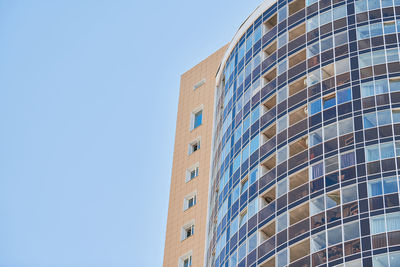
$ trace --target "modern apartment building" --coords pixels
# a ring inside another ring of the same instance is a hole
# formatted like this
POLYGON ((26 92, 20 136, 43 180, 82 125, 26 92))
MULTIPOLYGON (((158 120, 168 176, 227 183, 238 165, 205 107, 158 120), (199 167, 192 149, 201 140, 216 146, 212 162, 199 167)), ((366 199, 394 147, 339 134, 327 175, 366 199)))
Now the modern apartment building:
POLYGON ((227 46, 225 46, 181 76, 181 80, 176 129, 170 195, 164 255, 164 267, 175 266, 173 267, 203 266, 205 246, 209 179, 210 175, 210 163, 214 105, 215 83, 216 74, 227 46))
POLYGON ((335 266, 349 267, 364 266, 400 266, 400 208, 399 197, 400 155, 400 0, 289 0, 279 1, 265 0, 244 22, 231 41, 220 62, 214 87, 215 95, 214 121, 211 154, 209 194, 205 240, 204 263, 191 265, 216 267, 335 266))

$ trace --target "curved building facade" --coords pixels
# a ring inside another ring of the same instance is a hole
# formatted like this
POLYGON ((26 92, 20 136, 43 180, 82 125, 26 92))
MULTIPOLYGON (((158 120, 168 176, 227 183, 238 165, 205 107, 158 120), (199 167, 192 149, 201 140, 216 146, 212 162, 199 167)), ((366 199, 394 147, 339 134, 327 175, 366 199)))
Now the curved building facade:
POLYGON ((273 1, 267 0, 255 10, 243 24, 229 45, 217 75, 216 87, 205 265, 218 267, 245 266, 400 266, 400 216, 399 193, 400 141, 400 73, 399 50, 400 26, 400 0, 295 0, 273 1))

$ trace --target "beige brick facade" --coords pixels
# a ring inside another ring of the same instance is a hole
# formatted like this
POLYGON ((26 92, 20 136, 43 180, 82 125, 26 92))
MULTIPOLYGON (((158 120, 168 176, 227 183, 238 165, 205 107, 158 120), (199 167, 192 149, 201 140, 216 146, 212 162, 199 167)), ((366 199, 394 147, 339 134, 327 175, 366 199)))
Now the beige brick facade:
POLYGON ((172 170, 169 205, 164 254, 164 267, 177 267, 182 256, 191 253, 192 257, 192 266, 196 267, 204 265, 204 249, 205 245, 209 178, 214 106, 215 79, 216 73, 227 46, 225 46, 191 69, 182 75, 180 89, 172 170), (191 131, 191 116, 192 112, 202 107, 202 124, 191 131), (182 241, 181 240, 182 227, 186 224, 194 220, 194 235, 182 241), (197 163, 199 164, 199 175, 191 181, 186 182, 186 170, 197 163), (196 191, 196 205, 184 211, 184 201, 185 197, 196 191), (201 145, 199 150, 189 155, 189 144, 198 138, 201 138, 201 145), (204 84, 194 90, 194 86, 203 80, 206 80, 204 84))

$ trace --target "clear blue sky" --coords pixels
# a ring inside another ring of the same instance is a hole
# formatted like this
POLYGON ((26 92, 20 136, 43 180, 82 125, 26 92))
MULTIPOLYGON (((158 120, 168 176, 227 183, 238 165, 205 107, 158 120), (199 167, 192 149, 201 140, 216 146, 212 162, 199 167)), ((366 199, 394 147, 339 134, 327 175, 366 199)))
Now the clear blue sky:
POLYGON ((78 267, 161 266, 162 263, 180 75, 229 41, 242 22, 261 1, 215 0, 192 1, 80 0, 0 0, 0 266, 13 267, 49 266, 78 267))

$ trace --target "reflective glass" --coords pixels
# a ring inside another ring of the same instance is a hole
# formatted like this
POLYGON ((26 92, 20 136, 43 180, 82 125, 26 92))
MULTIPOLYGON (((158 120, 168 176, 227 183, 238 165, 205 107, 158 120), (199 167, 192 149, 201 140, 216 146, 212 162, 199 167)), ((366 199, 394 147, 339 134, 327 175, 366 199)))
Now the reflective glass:
POLYGON ((374 65, 383 64, 385 63, 385 51, 383 50, 379 50, 377 51, 373 51, 372 53, 373 63, 374 65))
POLYGON ((386 227, 385 226, 385 219, 384 215, 380 215, 382 216, 371 217, 370 220, 370 226, 371 234, 373 234, 373 235, 385 232, 386 227))
POLYGON ((351 101, 352 97, 352 93, 351 88, 346 88, 348 89, 338 91, 337 94, 337 98, 338 104, 339 104, 351 101))
POLYGON ((357 27, 357 39, 360 40, 365 39, 370 37, 369 26, 370 25, 363 25, 365 26, 357 27))
POLYGON ((357 221, 352 223, 346 224, 343 226, 344 238, 345 243, 346 241, 354 239, 359 237, 360 235, 359 226, 359 222, 357 221))
POLYGON ((368 10, 367 7, 367 1, 365 0, 357 0, 359 1, 355 1, 355 9, 356 13, 360 13, 365 12, 368 10))
POLYGON ((324 141, 329 140, 337 136, 337 130, 336 123, 329 125, 324 127, 324 141))
POLYGON ((387 49, 386 52, 387 56, 387 60, 388 62, 399 61, 399 53, 397 48, 393 49, 387 49))
POLYGON ((381 111, 377 112, 378 116, 378 122, 379 126, 390 124, 391 124, 391 114, 390 110, 383 110, 385 111, 381 111))
POLYGON ((317 42, 307 47, 307 58, 310 58, 319 54, 319 42, 317 42))
POLYGON ((368 9, 371 10, 380 8, 380 1, 374 0, 368 0, 368 9))
POLYGON ((391 34, 396 32, 396 26, 395 21, 390 21, 392 22, 385 22, 384 25, 384 33, 387 34, 391 34))
POLYGON ((275 267, 283 267, 287 265, 287 263, 288 259, 287 261, 288 256, 287 249, 284 250, 277 255, 277 266, 275 267))
POLYGON ((328 246, 329 246, 342 242, 342 234, 341 227, 336 227, 338 228, 335 228, 328 230, 328 246))
POLYGON ((321 99, 319 99, 315 101, 310 103, 309 105, 310 115, 313 115, 319 112, 321 112, 322 108, 321 110, 321 106, 322 102, 321 99))
POLYGON ((351 202, 352 202, 358 199, 357 188, 356 186, 350 186, 348 187, 342 188, 342 200, 343 204, 345 204, 351 202))
POLYGON ((367 67, 372 65, 372 62, 371 53, 364 53, 359 55, 359 64, 360 68, 362 68, 367 67))
POLYGON ((325 248, 326 248, 326 232, 324 231, 311 237, 311 253, 313 253, 321 250, 325 248))
POLYGON ((321 14, 320 15, 320 25, 324 25, 330 22, 332 22, 332 11, 330 10, 321 14))
POLYGON ((395 176, 391 176, 393 177, 384 177, 383 180, 384 193, 387 194, 394 193, 398 191, 397 184, 397 177, 395 176))
POLYGON ((353 131, 353 119, 351 118, 347 119, 344 120, 340 121, 339 122, 339 135, 343 135, 349 133, 353 131))
POLYGON ((325 210, 324 197, 322 196, 310 200, 310 215, 312 216, 318 214, 323 211, 325 210))
MULTIPOLYGON (((376 23, 374 24, 370 24, 370 29, 371 37, 379 36, 383 35, 383 33, 382 24, 380 23, 376 23)), ((376 2, 378 2, 377 0, 376 2)))
POLYGON ((322 129, 320 129, 310 134, 310 145, 311 147, 316 145, 322 142, 322 129))
POLYGON ((375 112, 371 112, 373 113, 368 113, 363 115, 364 123, 364 128, 367 128, 365 129, 376 127, 377 125, 376 115, 375 112))
POLYGON ((388 91, 388 83, 386 79, 382 79, 384 80, 376 80, 375 83, 375 94, 380 94, 387 93, 388 91))
POLYGON ((315 16, 307 20, 307 31, 310 31, 318 27, 319 26, 318 23, 319 23, 318 20, 319 17, 317 16, 315 16))
POLYGON ((285 161, 286 159, 287 161, 287 146, 285 146, 277 152, 277 164, 279 164, 285 161))
POLYGON ((375 179, 377 180, 368 181, 368 196, 371 197, 378 196, 383 194, 382 185, 382 180, 380 179, 375 179))
POLYGON ((379 160, 379 146, 377 145, 371 145, 373 146, 368 146, 365 148, 366 152, 366 160, 367 162, 371 162, 374 161, 379 160))
POLYGON ((278 233, 283 230, 287 228, 288 226, 287 218, 287 214, 285 211, 285 213, 281 215, 281 216, 277 218, 276 231, 278 233))
POLYGON ((400 91, 400 79, 391 79, 389 80, 390 86, 390 90, 391 92, 395 92, 400 91))
POLYGON ((343 18, 347 16, 347 5, 344 5, 337 7, 333 9, 333 14, 334 20, 339 20, 337 19, 343 18))
POLYGON ((395 156, 394 147, 394 146, 393 142, 387 142, 389 143, 384 143, 380 144, 381 155, 381 159, 391 158, 395 156))

